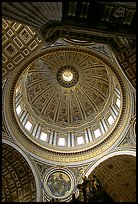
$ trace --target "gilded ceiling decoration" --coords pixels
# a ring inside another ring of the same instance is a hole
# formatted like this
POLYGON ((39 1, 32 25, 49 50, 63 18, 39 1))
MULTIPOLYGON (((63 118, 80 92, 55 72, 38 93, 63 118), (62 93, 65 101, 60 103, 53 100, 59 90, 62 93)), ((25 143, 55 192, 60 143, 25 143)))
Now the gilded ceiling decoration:
MULTIPOLYGON (((48 48, 44 48, 36 55, 25 63, 20 70, 16 70, 14 75, 5 88, 5 94, 7 99, 3 109, 10 109, 3 118, 3 120, 14 121, 14 125, 10 126, 13 132, 17 131, 14 137, 32 153, 36 154, 41 158, 55 162, 80 162, 94 157, 102 153, 112 146, 117 140, 123 130, 125 123, 121 123, 125 113, 128 115, 129 108, 125 108, 131 104, 126 103, 129 97, 125 95, 125 88, 123 84, 123 76, 115 64, 110 58, 94 49, 90 45, 86 48, 82 47, 65 45, 58 45, 57 47, 53 46, 48 48)), ((129 117, 125 117, 126 123, 129 117)))
POLYGON ((78 73, 77 69, 74 69, 76 68, 69 65, 68 66, 66 65, 62 67, 57 71, 57 80, 60 85, 66 88, 69 88, 75 85, 78 81, 79 77, 79 73, 78 73))
POLYGON ((106 66, 99 60, 94 56, 82 50, 67 48, 69 49, 57 49, 45 54, 33 63, 27 69, 27 73, 25 87, 27 98, 28 103, 36 114, 38 114, 44 121, 63 127, 72 127, 83 124, 95 118, 102 110, 108 100, 109 96, 109 87, 111 83, 110 81, 108 72, 106 66), (69 81, 67 76, 72 77, 69 81))
POLYGON ((62 146, 82 148, 80 145, 87 145, 91 142, 95 145, 98 137, 102 135, 106 136, 109 129, 113 128, 112 122, 113 123, 117 122, 117 119, 121 110, 121 92, 118 80, 112 76, 112 72, 107 63, 104 63, 96 53, 83 49, 66 47, 62 48, 52 48, 39 54, 31 64, 28 64, 23 73, 20 77, 17 83, 15 92, 16 94, 15 100, 16 108, 16 112, 15 114, 19 123, 23 125, 23 130, 27 129, 34 136, 40 140, 46 141, 46 145, 47 143, 58 147, 62 146), (83 126, 85 130, 81 130, 83 126), (117 103, 119 100, 119 106, 117 103))

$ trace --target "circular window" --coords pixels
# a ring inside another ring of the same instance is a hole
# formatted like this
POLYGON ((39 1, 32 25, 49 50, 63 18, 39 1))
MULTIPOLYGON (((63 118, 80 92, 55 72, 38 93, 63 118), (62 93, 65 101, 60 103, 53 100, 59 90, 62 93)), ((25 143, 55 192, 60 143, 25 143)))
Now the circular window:
POLYGON ((65 65, 67 66, 64 66, 58 69, 57 76, 57 80, 59 84, 63 87, 68 88, 72 87, 78 82, 79 78, 79 74, 77 70, 76 68, 75 70, 75 67, 69 65, 65 65))
POLYGON ((64 71, 62 77, 63 75, 63 80, 67 81, 71 81, 73 79, 73 75, 72 72, 68 71, 64 71))

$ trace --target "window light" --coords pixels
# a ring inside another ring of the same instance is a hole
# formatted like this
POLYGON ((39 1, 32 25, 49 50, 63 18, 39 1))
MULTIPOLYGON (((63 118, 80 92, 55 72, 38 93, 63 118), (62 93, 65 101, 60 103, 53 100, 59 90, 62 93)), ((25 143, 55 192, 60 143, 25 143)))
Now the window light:
POLYGON ((59 145, 61 146, 65 146, 65 138, 59 138, 59 145))
POLYGON ((102 135, 102 134, 100 130, 101 129, 96 129, 94 132, 95 137, 97 138, 102 135))
POLYGON ((16 109, 17 115, 19 115, 21 111, 22 110, 20 105, 18 105, 18 107, 16 109))
POLYGON ((114 121, 113 117, 110 115, 108 119, 109 124, 110 124, 111 126, 114 121))
POLYGON ((116 103, 116 104, 120 109, 120 100, 121 99, 117 98, 116 103))
POLYGON ((77 136, 77 141, 78 145, 80 145, 84 143, 84 140, 82 136, 78 137, 77 136))
POLYGON ((28 120, 25 126, 25 127, 29 132, 31 129, 32 125, 28 120))
POLYGON ((115 89, 118 94, 120 95, 120 90, 116 87, 115 89))
POLYGON ((47 137, 47 134, 43 132, 42 132, 40 136, 40 139, 44 141, 46 141, 47 137))
POLYGON ((19 88, 17 86, 16 91, 16 95, 19 91, 19 88))

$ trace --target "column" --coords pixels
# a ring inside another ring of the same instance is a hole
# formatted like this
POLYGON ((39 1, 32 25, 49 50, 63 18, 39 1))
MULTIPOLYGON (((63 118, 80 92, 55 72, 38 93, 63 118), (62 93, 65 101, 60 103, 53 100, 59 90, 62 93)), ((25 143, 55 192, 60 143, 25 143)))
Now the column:
POLYGON ((92 138, 92 134, 90 129, 88 128, 87 130, 90 143, 93 139, 92 138))
POLYGON ((57 132, 55 130, 53 134, 53 139, 52 144, 55 145, 56 145, 57 141, 57 132))
POLYGON ((39 138, 41 129, 41 125, 39 124, 36 131, 36 138, 39 138))
POLYGON ((88 143, 89 143, 88 134, 86 128, 84 131, 85 138, 85 142, 88 143))
POLYGON ((99 123, 102 134, 104 134, 106 131, 103 125, 102 120, 100 120, 99 123))

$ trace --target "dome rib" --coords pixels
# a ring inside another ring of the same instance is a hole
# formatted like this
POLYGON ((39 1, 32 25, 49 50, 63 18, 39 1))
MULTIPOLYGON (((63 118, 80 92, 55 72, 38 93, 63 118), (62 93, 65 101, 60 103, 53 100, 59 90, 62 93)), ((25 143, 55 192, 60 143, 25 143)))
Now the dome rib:
POLYGON ((55 95, 59 89, 59 86, 57 89, 53 89, 55 90, 54 93, 53 92, 47 101, 44 105, 44 106, 41 112, 42 115, 46 115, 45 114, 50 103, 53 99, 55 95))
POLYGON ((82 92, 86 99, 87 98, 89 100, 92 105, 92 106, 96 112, 98 111, 98 107, 97 106, 94 102, 92 98, 86 93, 86 89, 85 91, 81 86, 79 89, 81 92, 81 94, 82 92))
POLYGON ((59 113, 61 105, 61 100, 62 102, 63 96, 64 96, 62 90, 60 93, 59 101, 58 102, 56 111, 54 117, 54 121, 57 122, 59 117, 59 113))
MULTIPOLYGON (((86 86, 93 90, 96 94, 98 93, 100 97, 102 97, 103 100, 105 100, 106 96, 100 91, 95 87, 88 84, 89 83, 85 81, 84 87, 85 86, 86 86)), ((79 81, 83 84, 83 81, 80 79, 79 81)), ((85 91, 89 90, 87 89, 86 87, 85 91)))
POLYGON ((33 98, 32 103, 34 103, 39 97, 40 99, 40 96, 46 92, 48 90, 53 87, 56 87, 54 86, 58 83, 57 82, 55 83, 51 85, 51 84, 47 86, 44 90, 41 91, 33 98))
POLYGON ((84 110, 82 103, 81 104, 78 94, 76 93, 78 92, 74 93, 75 98, 76 97, 78 104, 78 106, 80 110, 82 116, 82 120, 86 120, 86 116, 87 117, 84 110))

